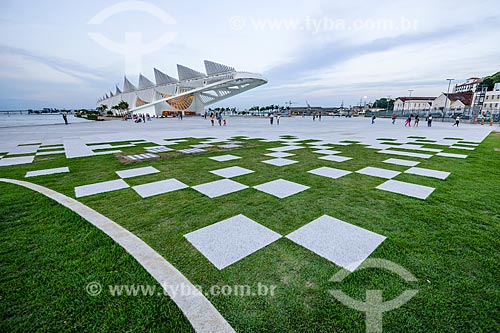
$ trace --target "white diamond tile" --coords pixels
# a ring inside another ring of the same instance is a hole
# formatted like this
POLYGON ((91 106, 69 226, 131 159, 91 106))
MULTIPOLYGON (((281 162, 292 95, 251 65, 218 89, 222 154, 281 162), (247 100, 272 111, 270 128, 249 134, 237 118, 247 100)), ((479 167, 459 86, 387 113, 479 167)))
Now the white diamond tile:
POLYGON ((239 183, 229 179, 223 179, 191 187, 201 193, 211 198, 218 197, 227 194, 235 192, 248 188, 248 186, 239 183))
POLYGON ((327 215, 324 215, 309 223, 288 235, 285 237, 306 248, 324 258, 352 272, 386 239, 386 237, 327 215))
POLYGON ((421 199, 425 199, 436 189, 431 187, 409 183, 400 181, 393 180, 389 180, 376 187, 378 189, 400 194, 421 199))
POLYGON ((140 176, 147 175, 155 173, 159 173, 160 171, 153 167, 149 166, 148 167, 144 167, 126 170, 116 171, 116 174, 121 178, 128 178, 140 176))
POLYGON ((189 233, 184 236, 189 242, 219 270, 223 269, 237 262, 281 238, 281 235, 252 220, 242 214, 235 216, 189 233))
POLYGON ((344 170, 334 168, 326 167, 321 167, 316 169, 308 171, 308 173, 330 178, 335 179, 342 177, 348 174, 352 173, 352 172, 344 170))
POLYGON ((210 172, 216 175, 226 178, 230 178, 239 176, 251 173, 255 172, 254 171, 244 168, 237 166, 232 166, 234 167, 230 167, 211 171, 210 172))
POLYGON ((189 187, 187 185, 175 179, 169 179, 167 180, 157 181, 155 182, 143 184, 132 187, 132 189, 138 193, 142 198, 145 198, 174 191, 189 187))
POLYGON ((258 190, 277 197, 280 198, 285 198, 290 196, 301 192, 310 188, 309 186, 302 185, 297 183, 281 179, 280 179, 269 182, 259 185, 253 187, 258 190))
POLYGON ((366 167, 355 172, 362 174, 381 178, 390 179, 400 174, 400 172, 396 171, 379 168, 373 167, 366 167))

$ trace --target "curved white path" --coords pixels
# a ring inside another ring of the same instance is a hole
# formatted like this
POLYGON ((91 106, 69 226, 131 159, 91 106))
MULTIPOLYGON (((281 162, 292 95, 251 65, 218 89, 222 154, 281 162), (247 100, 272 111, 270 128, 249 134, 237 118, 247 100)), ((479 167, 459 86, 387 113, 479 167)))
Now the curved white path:
POLYGON ((0 182, 15 184, 38 192, 70 209, 104 232, 136 259, 160 285, 181 310, 190 322, 196 332, 204 333, 213 332, 222 333, 235 331, 203 294, 199 292, 191 282, 171 264, 139 238, 110 219, 81 203, 58 192, 33 183, 11 179, 0 178, 0 182))

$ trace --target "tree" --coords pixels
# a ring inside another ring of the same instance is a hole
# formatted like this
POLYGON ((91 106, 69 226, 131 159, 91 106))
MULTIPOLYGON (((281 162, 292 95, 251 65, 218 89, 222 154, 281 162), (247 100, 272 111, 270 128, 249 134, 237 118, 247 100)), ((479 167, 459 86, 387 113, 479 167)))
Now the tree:
MULTIPOLYGON (((500 82, 500 71, 498 72, 483 79, 482 85, 485 85, 489 88, 486 90, 493 90, 494 84, 500 82)), ((478 87, 478 90, 480 90, 480 84, 478 87)))
POLYGON ((104 114, 108 108, 108 106, 104 104, 101 104, 101 105, 96 108, 96 109, 99 113, 104 114))

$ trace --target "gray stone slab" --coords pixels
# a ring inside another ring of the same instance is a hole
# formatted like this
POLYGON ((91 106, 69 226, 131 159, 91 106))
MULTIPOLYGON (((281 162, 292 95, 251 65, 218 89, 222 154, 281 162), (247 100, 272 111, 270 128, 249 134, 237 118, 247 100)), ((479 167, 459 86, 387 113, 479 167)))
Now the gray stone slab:
POLYGON ((94 155, 96 156, 112 154, 123 152, 120 150, 109 150, 111 151, 107 151, 95 152, 94 155))
POLYGON ((93 156, 94 154, 91 148, 86 145, 80 138, 67 138, 69 139, 64 139, 64 148, 66 156, 66 158, 72 158, 89 156, 93 156))
POLYGON ((384 190, 389 192, 396 193, 420 199, 425 199, 436 189, 431 187, 409 183, 400 181, 393 180, 389 180, 376 187, 377 189, 384 190))
POLYGON ((398 165, 405 166, 415 166, 419 164, 420 164, 420 162, 408 160, 393 158, 388 159, 383 161, 385 163, 398 165))
POLYGON ((282 152, 294 150, 305 148, 303 146, 293 145, 287 145, 285 146, 284 146, 272 148, 266 149, 268 150, 278 152, 282 152))
POLYGON ((189 187, 187 185, 175 179, 169 179, 165 180, 133 186, 132 189, 138 193, 142 198, 145 198, 174 191, 189 187))
POLYGON ((303 191, 309 189, 310 187, 293 182, 282 179, 272 181, 252 187, 258 190, 277 197, 280 198, 285 198, 303 191))
POLYGON ((237 148, 241 148, 242 146, 238 144, 234 144, 230 143, 229 144, 225 144, 217 146, 219 148, 230 149, 237 148))
POLYGON ((9 151, 8 155, 13 155, 30 154, 34 154, 38 151, 39 147, 39 145, 28 145, 26 146, 19 146, 15 147, 9 151))
POLYGON ((24 164, 28 164, 33 162, 35 156, 23 156, 21 157, 13 157, 9 158, 3 157, 0 161, 0 166, 8 166, 24 164))
POLYGON ((162 146, 158 146, 160 147, 155 147, 145 148, 145 151, 152 153, 161 153, 174 151, 174 149, 162 146))
POLYGON ((316 150, 329 150, 333 148, 329 146, 319 145, 313 145, 308 148, 310 148, 316 150))
POLYGON ((286 236, 290 240, 306 248, 324 258, 352 272, 386 239, 386 237, 327 215, 324 215, 309 223, 286 236))
MULTIPOLYGON (((380 153, 391 155, 404 156, 409 157, 422 158, 427 159, 433 156, 434 155, 419 153, 408 152, 393 150, 382 150, 377 152, 380 153)), ((437 155, 441 154, 442 153, 438 153, 437 155)))
POLYGON ((281 235, 240 214, 225 220, 216 223, 190 233, 183 236, 218 269, 221 270, 230 265, 235 263, 281 238, 281 235))
POLYGON ((65 173, 69 172, 69 168, 67 167, 59 167, 61 168, 42 169, 43 170, 30 171, 26 173, 25 178, 37 176, 46 175, 56 174, 61 173, 65 173))
POLYGON ((308 173, 330 178, 335 179, 342 177, 353 172, 334 168, 326 167, 321 167, 319 168, 308 171, 308 173))
POLYGON ((64 154, 64 150, 60 150, 58 151, 44 151, 38 152, 34 155, 37 156, 44 156, 49 155, 64 154))
POLYGON ((248 188, 248 186, 239 183, 229 179, 223 179, 191 187, 195 190, 211 198, 219 197, 220 196, 235 192, 248 188))
POLYGON ((130 187, 124 180, 120 179, 119 180, 115 180, 102 182, 86 185, 75 187, 75 195, 77 198, 82 197, 113 191, 130 187))
POLYGON ((434 178, 445 180, 450 174, 450 172, 447 172, 429 169, 416 167, 412 167, 404 172, 405 173, 417 175, 434 178))
POLYGON ((272 153, 264 154, 266 156, 277 158, 282 158, 286 157, 295 156, 296 154, 289 153, 283 152, 276 152, 272 153))
POLYGON ((468 155, 461 154, 457 154, 451 153, 439 152, 441 153, 437 153, 436 156, 448 157, 455 158, 459 158, 463 159, 467 158, 468 155))
POLYGON ((336 155, 326 155, 328 156, 319 157, 319 159, 324 160, 336 162, 343 162, 345 161, 353 159, 349 157, 347 157, 336 155))
POLYGON ((184 153, 185 154, 194 154, 206 152, 206 150, 199 148, 192 148, 188 149, 183 149, 177 151, 184 153))
POLYGON ((298 161, 282 158, 276 158, 274 159, 266 160, 262 161, 263 163, 270 164, 276 166, 284 166, 292 164, 298 163, 298 161))
POLYGON ((133 177, 146 175, 155 173, 159 173, 160 171, 155 168, 151 166, 147 166, 149 167, 145 167, 130 169, 126 170, 116 171, 116 174, 121 178, 129 178, 133 177))
POLYGON ((337 151, 328 149, 324 150, 316 150, 312 152, 314 153, 328 155, 332 155, 341 153, 341 151, 337 151))
POLYGON ((230 178, 239 176, 251 173, 255 172, 254 171, 244 168, 237 166, 233 166, 231 167, 226 168, 210 171, 210 172, 216 175, 226 178, 230 178))
POLYGON ((458 149, 472 151, 476 149, 473 147, 457 146, 451 146, 448 148, 458 149))
POLYGON ((93 150, 108 149, 112 149, 116 147, 114 147, 110 144, 100 144, 98 145, 89 145, 88 147, 92 149, 93 150))
POLYGON ((212 157, 208 157, 211 159, 220 162, 228 161, 232 160, 241 159, 241 157, 233 155, 228 154, 226 155, 221 155, 212 157))
POLYGON ((390 179, 400 174, 402 172, 373 167, 366 167, 355 172, 357 173, 386 179, 390 179))
POLYGON ((64 152, 64 148, 61 144, 61 146, 47 146, 49 147, 40 146, 38 149, 38 151, 53 150, 61 150, 59 151, 64 152))

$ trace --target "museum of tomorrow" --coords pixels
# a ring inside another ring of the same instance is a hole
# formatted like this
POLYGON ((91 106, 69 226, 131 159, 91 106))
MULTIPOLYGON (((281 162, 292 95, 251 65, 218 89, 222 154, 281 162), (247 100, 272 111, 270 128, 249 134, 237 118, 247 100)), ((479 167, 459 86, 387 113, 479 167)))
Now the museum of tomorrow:
POLYGON ((138 87, 134 86, 125 75, 123 89, 120 90, 116 85, 116 91, 107 93, 97 101, 97 105, 104 105, 115 114, 120 115, 127 112, 132 113, 166 116, 177 114, 181 112, 186 115, 203 113, 204 107, 243 92, 267 83, 266 79, 259 74, 237 71, 232 67, 206 60, 204 60, 206 73, 202 73, 181 65, 177 64, 178 79, 172 77, 155 68, 154 72, 156 84, 141 74, 139 76, 138 87), (112 107, 117 105, 124 100, 129 106, 128 110, 116 110, 112 107))

